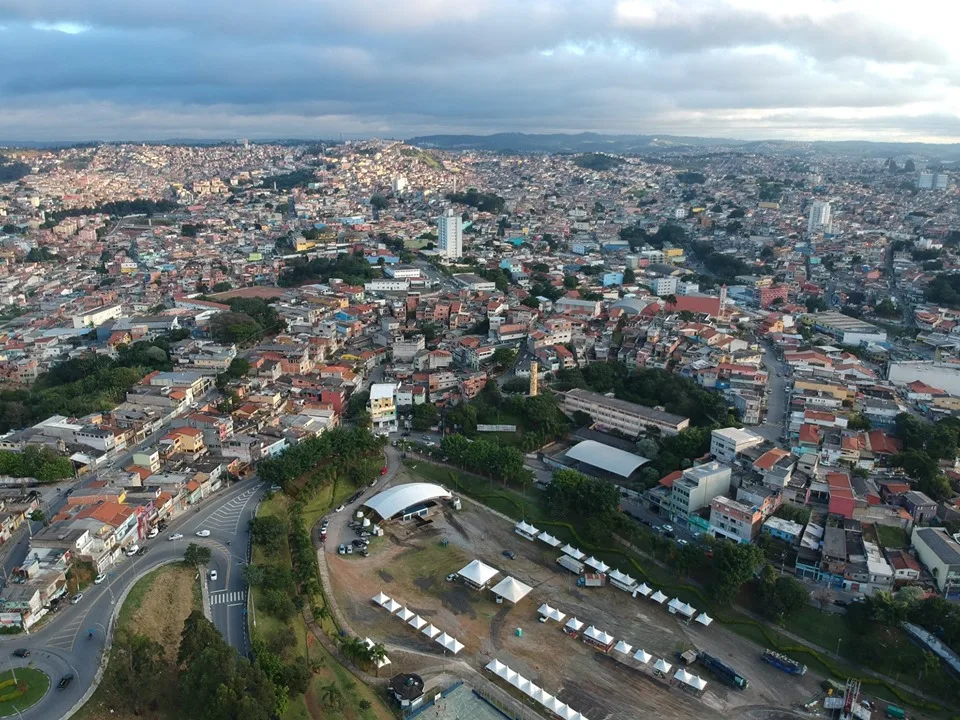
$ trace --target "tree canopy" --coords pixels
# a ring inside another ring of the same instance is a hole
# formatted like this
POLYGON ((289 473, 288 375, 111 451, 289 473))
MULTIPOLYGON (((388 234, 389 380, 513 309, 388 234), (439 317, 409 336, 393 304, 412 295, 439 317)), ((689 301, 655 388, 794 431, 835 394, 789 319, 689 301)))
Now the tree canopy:
POLYGON ((569 518, 587 518, 606 515, 619 510, 620 496, 617 486, 607 481, 591 477, 572 470, 558 470, 553 474, 552 481, 546 488, 545 499, 550 512, 560 517, 569 518))

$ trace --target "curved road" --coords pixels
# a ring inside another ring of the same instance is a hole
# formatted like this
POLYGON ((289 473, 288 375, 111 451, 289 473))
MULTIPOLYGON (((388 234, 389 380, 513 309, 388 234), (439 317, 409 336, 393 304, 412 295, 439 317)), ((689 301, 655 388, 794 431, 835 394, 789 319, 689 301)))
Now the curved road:
POLYGON ((188 510, 172 521, 159 537, 141 544, 151 548, 143 557, 125 558, 107 572, 107 580, 99 586, 92 585, 83 591, 83 598, 78 604, 66 606, 33 633, 14 636, 0 636, 0 671, 30 665, 47 673, 51 679, 51 689, 40 702, 19 714, 23 720, 47 720, 66 717, 92 684, 101 661, 111 619, 118 610, 126 592, 138 578, 161 565, 181 559, 188 542, 206 545, 214 552, 209 567, 218 571, 218 580, 207 582, 210 595, 210 616, 229 643, 246 655, 249 644, 246 631, 246 590, 240 569, 249 556, 249 521, 265 489, 257 478, 252 478, 235 484, 199 506, 199 510, 188 510), (69 672, 75 680, 62 692, 56 686, 61 677, 69 672), (16 647, 30 649, 29 658, 16 658, 11 654, 16 647), (183 533, 184 539, 171 542, 165 538, 173 532, 183 533), (193 534, 200 529, 210 529, 211 537, 199 538, 193 534))

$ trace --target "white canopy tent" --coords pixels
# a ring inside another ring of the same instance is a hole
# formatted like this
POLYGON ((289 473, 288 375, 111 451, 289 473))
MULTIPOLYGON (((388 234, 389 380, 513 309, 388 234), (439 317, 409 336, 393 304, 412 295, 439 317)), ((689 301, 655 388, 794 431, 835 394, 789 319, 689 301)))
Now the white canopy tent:
POLYGON ((667 596, 660 591, 658 589, 654 594, 650 596, 650 599, 659 604, 661 604, 667 600, 667 596))
POLYGON ((554 620, 558 622, 562 622, 566 616, 557 609, 552 607, 545 603, 538 608, 538 613, 543 617, 554 620))
POLYGON ((680 613, 688 617, 691 617, 696 614, 697 610, 688 603, 684 603, 679 609, 679 613, 680 613))
POLYGON ((463 644, 458 641, 453 637, 445 633, 443 633, 435 638, 435 642, 441 645, 444 649, 449 651, 455 655, 463 649, 463 644))
POLYGON ((695 622, 699 623, 707 627, 714 621, 705 611, 696 618, 695 622))
POLYGON ((418 615, 414 615, 413 617, 408 620, 408 624, 418 630, 424 627, 428 622, 422 618, 418 615))
POLYGON ((530 681, 525 678, 518 687, 519 690, 528 696, 532 692, 532 688, 534 687, 530 681))
POLYGON ((633 592, 637 586, 637 581, 629 575, 614 569, 607 575, 613 585, 627 592, 633 592))
POLYGON ((485 669, 499 675, 502 669, 506 667, 504 664, 497 659, 492 659, 485 667, 485 669))
MULTIPOLYGON (((383 657, 375 661, 376 667, 379 669, 386 666, 392 664, 388 657, 384 656, 383 657)), ((367 637, 363 641, 367 648, 371 649, 375 647, 374 641, 371 638, 367 637)))
POLYGON ((518 673, 512 675, 508 678, 508 682, 513 686, 519 688, 521 684, 528 681, 527 679, 518 673))
POLYGON ((515 525, 515 532, 523 537, 532 540, 536 538, 540 531, 532 525, 523 521, 515 525))
POLYGON ((584 633, 584 637, 594 641, 602 645, 607 646, 611 645, 615 639, 613 636, 603 631, 598 629, 591 625, 584 633))
POLYGON ((372 598, 372 601, 382 607, 392 599, 381 591, 376 596, 372 598))
POLYGON ((510 684, 516 686, 517 682, 517 678, 520 677, 518 673, 511 669, 507 668, 506 673, 502 677, 510 684))
POLYGON ((684 604, 677 598, 672 598, 668 604, 668 609, 671 613, 675 614, 682 608, 684 604))
POLYGON ((470 584, 478 588, 482 588, 500 573, 497 569, 490 566, 477 559, 476 559, 457 572, 457 575, 470 584))
POLYGON ((431 624, 428 625, 420 631, 423 633, 423 634, 432 639, 442 632, 437 628, 431 624))
POLYGON ((692 675, 688 673, 685 669, 681 667, 677 671, 674 675, 674 679, 689 685, 693 677, 692 675))
POLYGON ((395 613, 403 607, 401 604, 392 599, 388 599, 388 600, 383 607, 391 613, 395 613))
POLYGON ((507 600, 515 604, 521 600, 532 591, 531 587, 517 580, 511 576, 508 576, 491 589, 494 594, 507 600))
POLYGON ((545 531, 544 531, 539 534, 538 539, 542 541, 552 547, 556 547, 560 545, 561 541, 555 537, 551 535, 545 531))
POLYGON ((566 628, 574 632, 579 632, 583 627, 584 623, 580 621, 575 617, 571 617, 565 625, 566 628))
POLYGON ((641 595, 645 597, 649 596, 653 591, 653 589, 649 587, 645 582, 637 588, 637 592, 641 595))
POLYGON ((639 649, 633 656, 633 658, 643 664, 648 664, 653 657, 643 649, 639 649))
POLYGON ((406 607, 402 607, 397 615, 400 619, 404 621, 408 621, 415 616, 415 613, 411 611, 406 607))
POLYGON ((630 655, 632 651, 633 647, 629 644, 622 640, 620 640, 614 648, 615 651, 621 653, 625 655, 630 655))
POLYGON ((665 674, 669 673, 672 667, 672 665, 661 658, 662 659, 658 659, 654 666, 655 670, 665 674))
POLYGON ((606 573, 610 568, 607 564, 600 560, 592 556, 583 561, 585 564, 593 568, 600 573, 606 573))
POLYGON ((697 690, 702 692, 705 688, 708 683, 698 676, 693 676, 689 684, 697 690))
POLYGON ((561 552, 577 560, 581 560, 585 557, 584 553, 568 544, 567 544, 560 548, 561 552))

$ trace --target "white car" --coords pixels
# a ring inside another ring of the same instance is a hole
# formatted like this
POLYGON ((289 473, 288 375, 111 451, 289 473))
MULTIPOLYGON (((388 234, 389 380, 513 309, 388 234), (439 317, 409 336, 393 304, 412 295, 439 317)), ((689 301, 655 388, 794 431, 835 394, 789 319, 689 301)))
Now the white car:
POLYGON ((139 549, 139 545, 135 544, 128 547, 125 551, 127 556, 134 556, 140 548, 139 549))
POLYGON ((154 538, 159 534, 159 530, 158 529, 154 527, 148 532, 147 538, 150 539, 154 538))
POLYGON ((98 585, 105 581, 107 575, 103 573, 99 573, 96 577, 94 581, 94 584, 98 585))
POLYGON ((174 541, 182 539, 184 537, 182 533, 173 533, 175 534, 171 534, 168 538, 169 541, 174 541))
POLYGON ((218 576, 217 570, 213 569, 211 569, 209 575, 211 581, 216 581, 218 576))
POLYGON ((340 513, 341 512, 345 509, 345 505, 341 504, 335 510, 336 513, 340 513))
POLYGON ((196 536, 199 537, 209 537, 210 535, 211 534, 209 530, 203 529, 196 532, 196 536))

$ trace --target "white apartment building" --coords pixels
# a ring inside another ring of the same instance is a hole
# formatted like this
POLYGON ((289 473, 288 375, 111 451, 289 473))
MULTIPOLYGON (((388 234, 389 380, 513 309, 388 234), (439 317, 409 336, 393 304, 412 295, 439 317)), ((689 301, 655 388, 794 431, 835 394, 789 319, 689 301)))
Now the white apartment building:
POLYGON ((931 573, 939 590, 949 599, 960 599, 960 546, 943 527, 914 527, 910 542, 921 564, 931 573))
POLYGON ((764 438, 750 431, 731 427, 714 429, 711 433, 711 445, 710 452, 719 462, 732 463, 735 459, 737 454, 749 448, 754 447, 763 443, 764 438))
POLYGON ((656 278, 651 281, 651 289, 654 294, 660 296, 675 294, 678 287, 678 278, 670 276, 672 277, 666 277, 656 278))
POLYGON ((398 427, 397 418, 397 395, 400 387, 400 383, 376 383, 371 386, 369 404, 373 433, 382 435, 397 431, 398 427))
POLYGON ((82 314, 77 315, 72 318, 73 326, 76 329, 87 327, 97 327, 110 320, 119 319, 122 315, 122 307, 119 305, 98 308, 82 314))
POLYGON ((438 232, 438 249, 446 257, 452 259, 458 259, 463 256, 462 243, 462 217, 452 208, 446 210, 444 214, 437 218, 438 232))
POLYGON ((808 219, 808 233, 814 233, 819 231, 830 232, 831 224, 831 207, 829 202, 820 201, 816 201, 811 204, 808 219))
POLYGON ((684 470, 682 476, 674 481, 667 507, 672 521, 686 523, 691 515, 697 511, 710 505, 713 499, 729 492, 731 479, 731 471, 729 467, 715 461, 684 470))
POLYGON ((564 411, 570 415, 579 410, 590 416, 593 421, 603 426, 616 429, 631 437, 635 437, 646 430, 647 426, 654 426, 668 434, 675 434, 689 426, 689 419, 659 410, 621 400, 585 390, 577 388, 567 392, 564 397, 564 411))

